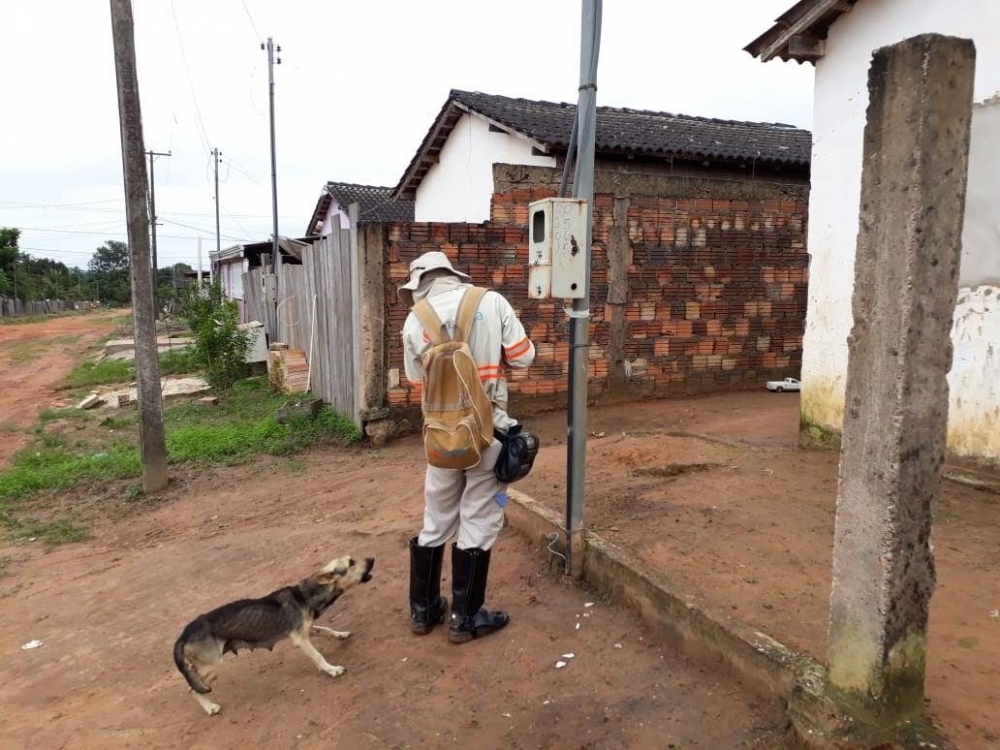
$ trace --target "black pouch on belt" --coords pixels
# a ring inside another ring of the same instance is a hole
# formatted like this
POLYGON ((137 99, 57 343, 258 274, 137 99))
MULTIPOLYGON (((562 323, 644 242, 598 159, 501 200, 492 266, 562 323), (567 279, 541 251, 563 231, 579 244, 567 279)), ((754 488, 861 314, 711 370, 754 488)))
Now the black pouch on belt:
POLYGON ((541 442, 536 434, 523 431, 522 425, 513 425, 505 435, 498 430, 494 431, 495 436, 502 446, 500 454, 493 471, 502 484, 511 484, 524 478, 530 473, 541 442))

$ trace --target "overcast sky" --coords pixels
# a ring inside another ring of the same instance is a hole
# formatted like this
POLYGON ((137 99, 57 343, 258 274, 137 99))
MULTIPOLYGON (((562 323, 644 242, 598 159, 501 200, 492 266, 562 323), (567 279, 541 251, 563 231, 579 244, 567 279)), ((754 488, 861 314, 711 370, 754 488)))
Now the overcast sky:
MULTIPOLYGON (((289 236, 302 234, 325 180, 394 186, 452 88, 559 101, 576 101, 581 0, 134 0, 138 67, 146 148, 174 154, 156 161, 156 202, 160 220, 160 266, 196 260, 196 236, 202 235, 205 258, 215 245, 211 147, 223 151, 220 173, 222 247, 243 239, 266 240, 271 231, 266 56, 258 43, 269 34, 281 45, 283 62, 276 70, 279 231, 289 236)), ((21 226, 23 250, 84 268, 93 249, 107 239, 125 239, 121 154, 108 0, 0 2, 0 28, 5 29, 5 71, 0 77, 0 226, 21 226)), ((792 63, 759 63, 741 49, 792 4, 792 0, 610 0, 605 3, 597 103, 723 118, 781 122, 811 126, 813 68, 792 63)))

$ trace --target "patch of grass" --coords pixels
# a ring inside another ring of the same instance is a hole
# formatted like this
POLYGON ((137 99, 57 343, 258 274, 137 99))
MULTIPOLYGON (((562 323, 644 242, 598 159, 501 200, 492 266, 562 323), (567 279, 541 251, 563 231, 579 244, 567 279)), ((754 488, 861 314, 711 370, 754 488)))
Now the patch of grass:
POLYGON ((196 402, 169 408, 165 411, 168 453, 172 462, 204 461, 232 463, 259 454, 282 456, 292 455, 315 445, 338 441, 350 443, 360 440, 361 432, 349 419, 327 407, 323 408, 314 419, 304 415, 279 425, 274 412, 288 401, 288 397, 272 393, 261 378, 238 382, 217 407, 208 407, 196 402))
POLYGON ((656 467, 642 468, 636 469, 631 473, 635 476, 646 476, 660 478, 670 478, 680 476, 684 474, 700 472, 709 470, 715 466, 714 464, 704 463, 694 463, 690 464, 668 464, 664 466, 656 467))
POLYGON ((50 347, 77 343, 83 334, 70 334, 58 337, 33 339, 17 342, 7 348, 7 353, 11 362, 20 364, 32 360, 43 350, 50 347))
POLYGON ((138 412, 121 417, 108 417, 101 421, 100 425, 108 428, 112 430, 129 428, 138 424, 138 412))
POLYGON ((82 541, 88 538, 89 534, 85 528, 73 522, 66 519, 45 522, 28 519, 17 519, 5 513, 0 513, 0 522, 7 526, 12 537, 20 539, 31 539, 38 540, 50 545, 54 545, 82 541))
POLYGON ((42 423, 47 423, 60 420, 90 421, 91 417, 90 413, 71 407, 66 408, 48 408, 39 413, 39 418, 42 423))
POLYGON ((5 433, 15 433, 20 431, 20 427, 12 423, 0 423, 0 432, 5 433))
POLYGON ((134 368, 132 363, 124 360, 103 360, 99 362, 87 361, 77 365, 67 378, 66 385, 72 388, 82 388, 99 385, 130 382, 134 375, 134 368))
POLYGON ((92 446, 84 450, 71 451, 63 447, 64 440, 60 436, 50 433, 44 433, 39 439, 16 454, 12 460, 12 467, 0 473, 0 512, 4 511, 4 502, 23 499, 42 491, 64 490, 87 481, 120 479, 136 476, 140 473, 141 466, 138 449, 122 442, 94 451, 92 446))
POLYGON ((0 317, 0 325, 19 325, 35 323, 46 321, 59 317, 71 317, 85 314, 86 311, 65 311, 65 312, 40 315, 13 317, 0 317))
MULTIPOLYGON (((98 362, 88 361, 80 364, 67 376, 66 384, 68 388, 85 388, 94 386, 133 382, 135 378, 134 361, 105 359, 98 362)), ((185 348, 172 350, 160 354, 160 376, 190 374, 198 370, 191 351, 185 348)))
MULTIPOLYGON (((288 456, 317 445, 335 442, 350 443, 361 439, 361 431, 345 417, 326 407, 314 418, 303 415, 281 425, 275 420, 275 412, 288 401, 288 397, 272 393, 263 378, 239 382, 217 406, 207 406, 197 401, 173 405, 164 410, 169 460, 173 463, 239 464, 261 454, 288 456)), ((88 482, 133 479, 141 476, 141 462, 135 434, 136 414, 105 419, 101 424, 107 431, 71 433, 90 437, 89 443, 78 439, 70 447, 64 436, 50 429, 57 423, 51 420, 36 426, 32 443, 13 456, 10 469, 0 472, 0 524, 14 530, 26 522, 14 518, 10 512, 14 505, 42 492, 63 491, 88 482)), ((54 527, 45 534, 53 538, 58 535, 54 527)), ((130 487, 125 494, 131 500, 135 490, 130 487)), ((71 536, 64 528, 59 534, 71 536)))
POLYGON ((10 362, 20 364, 28 361, 34 358, 42 346, 42 342, 32 340, 15 342, 7 348, 7 352, 10 362))

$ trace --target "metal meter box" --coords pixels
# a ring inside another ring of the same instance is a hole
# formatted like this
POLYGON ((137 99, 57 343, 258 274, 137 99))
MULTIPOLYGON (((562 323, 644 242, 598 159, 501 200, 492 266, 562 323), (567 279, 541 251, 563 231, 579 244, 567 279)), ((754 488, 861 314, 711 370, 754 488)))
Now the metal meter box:
POLYGON ((262 277, 262 284, 265 301, 271 304, 276 304, 278 295, 277 292, 277 277, 273 274, 264 274, 262 277))
POLYGON ((529 297, 538 299, 547 298, 578 299, 583 297, 589 253, 586 243, 587 203, 583 199, 570 198, 549 198, 529 204, 529 297))

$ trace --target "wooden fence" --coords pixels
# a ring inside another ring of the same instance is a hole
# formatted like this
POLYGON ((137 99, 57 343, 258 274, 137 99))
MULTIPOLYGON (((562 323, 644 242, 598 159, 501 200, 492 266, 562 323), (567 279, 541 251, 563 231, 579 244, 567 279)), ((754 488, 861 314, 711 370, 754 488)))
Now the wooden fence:
POLYGON ((12 298, 0 297, 0 317, 38 316, 73 311, 92 310, 100 307, 100 302, 88 301, 40 300, 27 302, 12 298))
POLYGON ((284 262, 278 266, 275 304, 267 304, 261 269, 254 269, 243 276, 245 321, 257 320, 264 323, 270 342, 281 342, 305 351, 310 367, 310 391, 361 426, 362 412, 359 383, 361 379, 360 328, 360 277, 356 229, 341 229, 339 218, 335 218, 332 232, 302 250, 301 265, 284 262))

